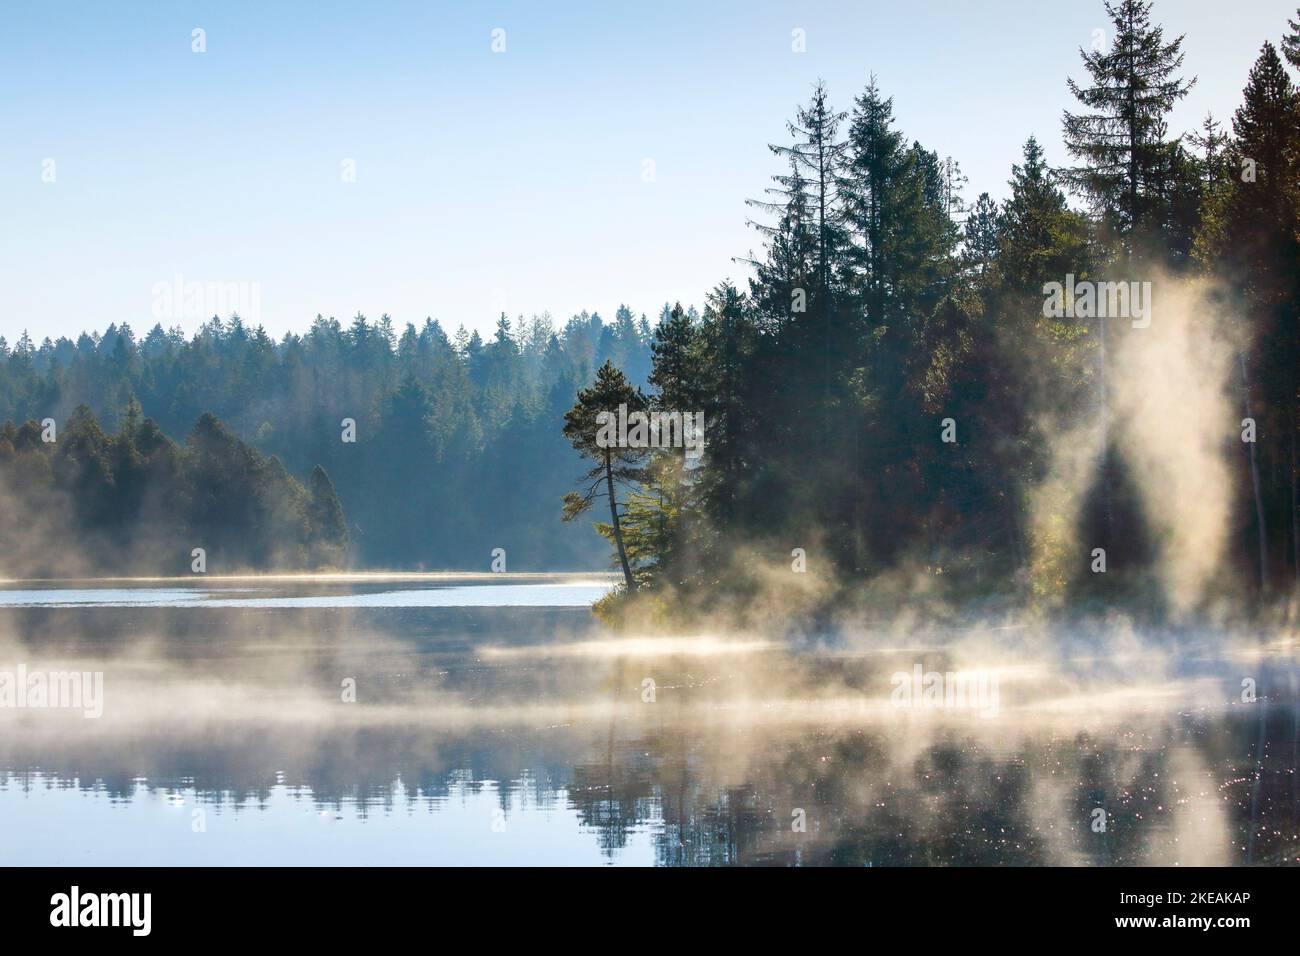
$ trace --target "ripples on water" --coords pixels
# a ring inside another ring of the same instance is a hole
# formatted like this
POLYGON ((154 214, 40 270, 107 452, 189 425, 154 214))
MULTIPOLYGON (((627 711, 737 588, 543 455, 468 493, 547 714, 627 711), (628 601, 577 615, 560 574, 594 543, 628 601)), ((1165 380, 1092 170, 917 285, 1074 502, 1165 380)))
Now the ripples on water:
POLYGON ((911 648, 862 636, 809 647, 747 635, 665 639, 614 638, 593 621, 585 606, 609 586, 603 579, 244 580, 189 588, 172 581, 0 590, 0 667, 103 670, 105 715, 90 721, 65 711, 0 710, 0 863, 315 863, 916 864, 1231 864, 1298 861, 1296 682, 1292 650, 1230 655, 1219 640, 1164 636, 1145 649, 1002 659, 999 712, 901 710, 890 705, 892 672, 956 667, 958 643, 928 635, 911 648), (1242 675, 1255 679, 1260 702, 1240 703, 1242 675), (356 703, 341 701, 341 682, 355 679, 356 703), (1108 814, 1105 833, 1092 830, 1097 807, 1108 814))

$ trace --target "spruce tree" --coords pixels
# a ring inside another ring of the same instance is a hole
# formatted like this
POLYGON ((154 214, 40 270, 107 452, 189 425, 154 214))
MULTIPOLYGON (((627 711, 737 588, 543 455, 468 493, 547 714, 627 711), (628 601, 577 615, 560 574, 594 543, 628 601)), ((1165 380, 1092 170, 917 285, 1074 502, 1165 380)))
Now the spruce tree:
POLYGON ((825 85, 819 81, 808 105, 798 110, 796 120, 786 124, 795 141, 791 146, 773 145, 769 147, 775 154, 789 158, 797 171, 807 182, 812 226, 816 251, 815 288, 820 295, 826 296, 831 288, 838 256, 843 244, 842 211, 837 185, 843 160, 844 144, 838 137, 839 127, 847 114, 831 110, 825 85))
POLYGON ((1041 285, 1048 281, 1063 281, 1066 272, 1081 275, 1088 272, 1088 242, 1087 225, 1082 216, 1069 209, 1066 199, 1046 163, 1043 150, 1032 135, 1023 146, 1023 163, 1013 166, 1009 198, 1004 202, 999 218, 999 269, 1011 289, 1034 297, 1041 296, 1041 285))
POLYGON ((1189 134, 1188 138, 1194 147, 1200 150, 1199 162, 1205 190, 1210 191, 1224 179, 1229 172, 1226 152, 1232 138, 1222 130, 1222 125, 1211 113, 1207 113, 1199 132, 1189 134))
POLYGON ((1297 175, 1300 167, 1300 95, 1285 70, 1274 46, 1267 41, 1251 70, 1240 107, 1233 116, 1234 137, 1224 184, 1207 203, 1197 245, 1198 256, 1234 281, 1257 306, 1273 307, 1290 296, 1295 283, 1295 229, 1297 214, 1297 175))
POLYGON ((1259 582, 1267 586, 1269 564, 1291 562, 1300 587, 1300 453, 1297 449, 1297 431, 1300 427, 1300 281, 1300 128, 1300 97, 1273 45, 1267 41, 1251 70, 1241 106, 1233 116, 1234 141, 1230 150, 1229 174, 1208 198, 1196 244, 1196 256, 1236 289, 1248 320, 1250 349, 1238 357, 1243 404, 1251 407, 1264 440, 1250 446, 1259 551, 1259 582))
POLYGON ((890 295, 890 261, 899 246, 898 238, 907 228, 919 193, 909 184, 909 159, 904 146, 902 133, 894 128, 892 99, 881 96, 873 75, 866 89, 856 100, 848 136, 848 172, 841 185, 847 198, 848 219, 855 241, 850 256, 853 272, 852 286, 860 295, 868 323, 874 326, 886 325, 889 320, 886 305, 890 295))
POLYGON ((1064 172, 1069 183, 1088 196, 1112 234, 1121 240, 1130 255, 1143 240, 1164 237, 1165 206, 1177 178, 1173 145, 1167 138, 1166 116, 1194 85, 1195 79, 1184 82, 1178 74, 1183 60, 1182 37, 1166 43, 1162 27, 1150 23, 1150 0, 1107 0, 1105 7, 1117 34, 1109 50, 1079 51, 1091 81, 1082 85, 1069 78, 1068 89, 1088 112, 1065 112, 1063 125, 1067 151, 1082 164, 1064 172))
POLYGON ((962 255, 967 269, 973 277, 987 283, 993 278, 992 273, 997 257, 1000 231, 998 206, 986 192, 980 194, 971 208, 963 228, 963 244, 962 255))
POLYGON ((750 293, 757 307, 773 330, 783 328, 801 311, 805 311, 817 260, 816 230, 809 203, 808 184, 794 158, 789 156, 790 173, 772 178, 778 184, 768 189, 769 200, 746 200, 748 205, 777 214, 775 226, 749 219, 748 223, 766 237, 766 256, 758 260, 752 253, 744 260, 754 267, 755 274, 750 281, 750 293))
POLYGON ((306 517, 308 540, 312 547, 311 557, 315 564, 338 568, 345 566, 349 542, 349 533, 342 506, 329 476, 320 465, 316 465, 310 475, 307 489, 309 496, 306 517))
POLYGON ((1283 37, 1282 44, 1283 53, 1288 62, 1296 69, 1300 69, 1300 8, 1298 8, 1296 19, 1287 21, 1291 32, 1283 37))

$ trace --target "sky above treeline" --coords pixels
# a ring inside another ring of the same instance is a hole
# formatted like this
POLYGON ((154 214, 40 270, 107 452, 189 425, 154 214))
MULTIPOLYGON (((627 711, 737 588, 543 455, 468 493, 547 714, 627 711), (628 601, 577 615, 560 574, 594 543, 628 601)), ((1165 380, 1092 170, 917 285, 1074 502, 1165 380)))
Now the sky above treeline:
MULTIPOLYGON (((735 258, 761 246, 743 199, 758 196, 783 165, 765 144, 789 142, 784 124, 823 78, 837 108, 846 110, 874 72, 906 136, 962 164, 968 201, 984 190, 1001 199, 1025 138, 1035 133, 1055 166, 1067 162, 1059 137, 1068 76, 1083 78, 1078 50, 1110 27, 1101 0, 920 0, 912 4, 848 2, 478 3, 151 4, 47 3, 17 0, 0 6, 0 200, 0 333, 12 343, 26 328, 37 341, 125 322, 142 333, 158 321, 193 332, 208 305, 230 303, 274 336, 305 329, 317 312, 347 320, 357 313, 489 331, 498 316, 550 312, 558 324, 585 308, 610 318, 621 301, 653 318, 666 300, 698 304, 717 281, 749 275, 735 258)), ((1194 129, 1208 110, 1227 122, 1263 41, 1279 42, 1296 0, 1156 0, 1153 16, 1171 36, 1186 33, 1184 72, 1200 81, 1172 115, 1173 132, 1194 129)))

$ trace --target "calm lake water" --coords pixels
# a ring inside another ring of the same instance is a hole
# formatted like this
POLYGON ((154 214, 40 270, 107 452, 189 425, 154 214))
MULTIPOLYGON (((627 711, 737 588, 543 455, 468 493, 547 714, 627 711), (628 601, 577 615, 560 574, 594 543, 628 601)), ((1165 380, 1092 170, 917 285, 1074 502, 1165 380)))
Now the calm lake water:
POLYGON ((0 706, 0 865, 267 864, 865 865, 1084 864, 1228 865, 1300 862, 1295 646, 1285 641, 1182 633, 1036 632, 1026 627, 836 633, 815 638, 706 634, 665 640, 610 634, 587 610, 613 583, 600 576, 442 576, 376 578, 274 578, 36 583, 0 587, 0 675, 102 672, 102 716, 72 708, 0 706), (996 695, 942 707, 900 702, 895 674, 948 677, 973 670, 996 675, 996 695))

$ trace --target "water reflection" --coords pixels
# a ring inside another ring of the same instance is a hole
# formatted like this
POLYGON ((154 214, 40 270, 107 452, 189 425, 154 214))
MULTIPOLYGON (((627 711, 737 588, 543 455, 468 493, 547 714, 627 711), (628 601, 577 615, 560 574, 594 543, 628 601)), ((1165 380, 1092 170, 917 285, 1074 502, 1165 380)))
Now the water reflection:
POLYGON ((569 582, 515 584, 500 582, 456 586, 451 584, 430 588, 406 587, 366 590, 348 586, 333 593, 286 596, 271 588, 244 588, 232 584, 219 587, 127 588, 68 588, 62 587, 0 589, 0 607, 146 607, 150 606, 216 608, 503 607, 587 607, 613 589, 611 583, 602 581, 573 581, 569 582))
POLYGON ((105 713, 97 722, 54 711, 0 711, 0 863, 657 863, 663 865, 1207 864, 1294 863, 1299 859, 1294 658, 1274 653, 1250 661, 1260 701, 1240 703, 1241 662, 1207 644, 1181 648, 1176 673, 1145 663, 1100 672, 1088 656, 1003 667, 1002 706, 993 720, 969 712, 901 710, 891 705, 889 675, 918 661, 942 671, 956 653, 949 647, 788 647, 781 641, 711 636, 664 646, 609 638, 583 610, 547 607, 449 609, 405 606, 194 608, 126 605, 112 608, 10 608, 0 613, 1 662, 97 667, 105 672, 105 713), (343 680, 355 680, 356 703, 341 700, 343 680))

